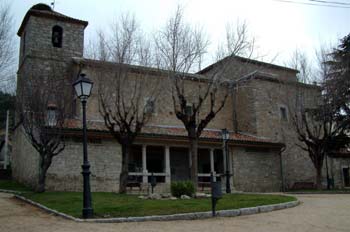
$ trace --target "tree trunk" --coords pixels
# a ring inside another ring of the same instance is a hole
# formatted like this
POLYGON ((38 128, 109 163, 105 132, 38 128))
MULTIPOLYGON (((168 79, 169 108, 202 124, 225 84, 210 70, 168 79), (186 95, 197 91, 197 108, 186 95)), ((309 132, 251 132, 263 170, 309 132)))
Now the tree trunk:
POLYGON ((35 190, 36 192, 40 193, 45 192, 46 182, 46 175, 47 171, 50 166, 52 162, 52 156, 45 154, 41 154, 39 158, 39 170, 38 181, 38 185, 35 190))
POLYGON ((317 190, 322 190, 322 166, 317 168, 316 169, 316 186, 317 190))
POLYGON ((120 175, 119 186, 119 193, 126 193, 127 188, 128 170, 129 158, 130 146, 125 144, 122 144, 122 166, 120 175))
POLYGON ((197 191, 198 179, 198 139, 196 138, 190 138, 190 145, 191 163, 190 169, 191 171, 191 180, 194 186, 195 190, 196 191, 197 191))
POLYGON ((36 189, 34 190, 38 193, 46 192, 45 191, 46 174, 44 174, 44 171, 39 168, 39 172, 38 185, 36 189))

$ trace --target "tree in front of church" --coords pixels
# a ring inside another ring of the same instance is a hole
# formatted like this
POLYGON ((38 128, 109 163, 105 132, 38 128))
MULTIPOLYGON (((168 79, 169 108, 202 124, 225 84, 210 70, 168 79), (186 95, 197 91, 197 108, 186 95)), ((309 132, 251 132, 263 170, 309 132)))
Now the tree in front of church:
POLYGON ((185 22, 183 13, 183 9, 179 6, 173 16, 169 18, 165 25, 156 35, 155 40, 159 65, 162 69, 166 70, 169 80, 169 84, 168 88, 171 93, 173 108, 177 119, 181 121, 186 129, 190 146, 191 162, 190 161, 191 179, 196 189, 198 180, 198 141, 203 131, 224 107, 230 93, 231 86, 229 81, 232 76, 240 76, 242 73, 241 67, 234 66, 229 62, 236 57, 234 56, 243 55, 251 56, 254 48, 254 39, 248 35, 247 26, 245 23, 232 26, 227 26, 227 40, 224 47, 220 46, 217 53, 217 59, 222 59, 216 63, 212 70, 202 75, 192 74, 197 68, 200 69, 208 48, 209 42, 202 30, 191 25, 185 22))
MULTIPOLYGON (((299 147, 307 152, 314 166, 316 173, 316 188, 322 189, 322 170, 325 158, 330 153, 347 147, 350 142, 348 131, 350 126, 349 109, 349 67, 350 41, 348 36, 341 40, 339 47, 330 52, 326 52, 324 49, 318 52, 318 57, 319 70, 317 75, 321 83, 318 90, 318 94, 309 96, 301 88, 297 88, 295 99, 291 110, 292 114, 292 121, 300 142, 299 147), (314 102, 316 100, 317 104, 307 105, 311 97, 314 102)), ((317 71, 309 69, 306 64, 306 59, 299 59, 300 67, 304 67, 301 71, 301 80, 309 80, 311 73, 317 73, 317 71), (305 70, 312 70, 310 71, 305 72, 305 70)))
POLYGON ((39 166, 37 183, 34 190, 37 192, 44 192, 46 185, 46 178, 47 172, 55 156, 59 155, 65 149, 64 133, 63 129, 65 120, 67 116, 66 112, 69 105, 69 96, 65 94, 65 90, 72 88, 70 83, 66 83, 62 78, 61 68, 57 65, 50 65, 50 71, 48 72, 42 70, 37 72, 32 71, 33 75, 26 75, 25 78, 19 78, 16 100, 16 116, 17 120, 16 125, 22 126, 17 133, 23 133, 29 142, 38 153, 38 158, 39 166))
POLYGON ((97 69, 97 74, 99 81, 98 87, 99 105, 99 111, 104 120, 105 125, 113 136, 121 146, 122 152, 122 164, 119 182, 119 193, 125 193, 127 185, 129 159, 131 147, 134 142, 136 137, 140 134, 142 129, 147 122, 153 115, 156 102, 160 91, 159 76, 155 75, 147 68, 135 67, 132 65, 150 66, 150 50, 146 41, 142 38, 142 34, 135 18, 125 15, 112 27, 112 35, 108 37, 100 33, 98 46, 95 52, 100 59, 116 62, 107 69, 97 69))

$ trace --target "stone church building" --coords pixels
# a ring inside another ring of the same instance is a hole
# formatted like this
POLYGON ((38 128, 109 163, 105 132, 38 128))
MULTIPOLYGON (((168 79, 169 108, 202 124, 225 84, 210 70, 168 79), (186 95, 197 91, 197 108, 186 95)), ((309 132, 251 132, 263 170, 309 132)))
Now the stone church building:
MULTIPOLYGON (((279 191, 292 188, 299 183, 315 183, 315 170, 307 154, 297 146, 298 140, 292 123, 290 106, 295 100, 297 91, 301 91, 307 95, 305 105, 313 106, 320 91, 317 86, 297 82, 297 70, 240 57, 226 58, 220 62, 229 62, 232 67, 244 67, 244 72, 231 76, 230 80, 234 85, 223 109, 206 128, 199 139, 198 162, 198 180, 204 189, 210 178, 210 173, 215 173, 216 178, 225 183, 226 162, 232 175, 230 184, 235 191, 264 192, 279 191), (228 144, 229 152, 228 160, 223 154, 223 143, 221 131, 225 127, 230 133, 228 144)), ((105 127, 98 109, 97 83, 99 70, 110 70, 118 64, 83 58, 84 29, 88 26, 88 22, 76 19, 54 11, 50 7, 37 4, 27 12, 17 34, 21 38, 18 77, 18 89, 28 75, 33 76, 47 72, 51 63, 60 68, 63 80, 68 83, 64 94, 71 97, 70 117, 64 129, 66 146, 63 152, 54 158, 47 174, 47 189, 57 191, 80 191, 82 187, 81 165, 83 160, 80 103, 76 98, 71 84, 76 80, 78 67, 83 67, 84 71, 95 84, 87 106, 89 160, 91 165, 91 183, 92 191, 118 191, 119 176, 121 168, 121 147, 105 127), (57 35, 60 39, 56 42, 52 37, 57 35)), ((176 118, 169 93, 163 92, 160 101, 155 102, 155 115, 147 124, 133 146, 129 163, 129 181, 140 183, 141 191, 148 191, 151 174, 157 178, 156 191, 162 192, 169 191, 170 182, 189 179, 190 172, 189 167, 190 160, 187 135, 182 123, 176 118)), ((12 161, 13 177, 20 182, 30 186, 36 186, 38 177, 38 154, 26 138, 20 126, 14 134, 12 161)), ((349 166, 346 156, 338 155, 328 158, 328 170, 337 188, 347 187, 349 183, 349 166)), ((199 78, 204 78, 221 66, 215 63, 195 74, 187 74, 199 78)), ((161 71, 146 67, 130 66, 130 69, 146 72, 166 80, 161 71)))

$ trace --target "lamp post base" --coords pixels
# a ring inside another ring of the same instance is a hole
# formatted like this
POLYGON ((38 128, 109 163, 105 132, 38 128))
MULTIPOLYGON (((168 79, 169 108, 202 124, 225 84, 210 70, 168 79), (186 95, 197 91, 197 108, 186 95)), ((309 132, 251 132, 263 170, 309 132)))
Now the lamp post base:
POLYGON ((84 219, 88 218, 92 218, 93 214, 93 209, 91 208, 83 208, 82 213, 82 215, 84 219))
POLYGON ((91 218, 93 215, 92 202, 91 198, 90 179, 90 165, 85 160, 85 164, 82 165, 83 185, 83 218, 91 218))
POLYGON ((228 170, 226 173, 226 193, 231 193, 230 178, 231 175, 230 174, 228 170))

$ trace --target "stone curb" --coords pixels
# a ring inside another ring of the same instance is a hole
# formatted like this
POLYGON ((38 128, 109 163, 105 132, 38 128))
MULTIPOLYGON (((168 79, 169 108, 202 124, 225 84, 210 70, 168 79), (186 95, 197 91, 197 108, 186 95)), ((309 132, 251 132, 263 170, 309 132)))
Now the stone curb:
POLYGON ((0 192, 7 193, 16 194, 20 194, 23 192, 17 191, 12 190, 0 189, 0 192))
MULTIPOLYGON (((15 194, 15 198, 23 201, 40 208, 49 213, 60 216, 64 218, 72 220, 76 222, 84 222, 107 223, 135 222, 156 221, 161 221, 184 220, 188 220, 203 219, 212 218, 212 211, 203 212, 187 213, 168 215, 145 216, 143 217, 122 217, 118 218, 86 219, 75 218, 75 217, 65 214, 49 208, 43 205, 28 199, 22 196, 16 195, 15 194)), ((220 210, 216 212, 216 217, 232 217, 262 213, 267 212, 294 207, 300 204, 299 200, 290 202, 270 205, 269 205, 229 210, 220 210)))
POLYGON ((295 194, 350 194, 350 191, 334 191, 330 192, 285 192, 285 194, 290 194, 288 195, 295 194))

